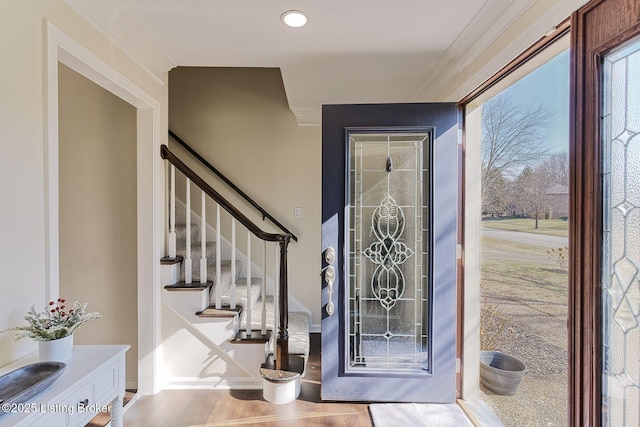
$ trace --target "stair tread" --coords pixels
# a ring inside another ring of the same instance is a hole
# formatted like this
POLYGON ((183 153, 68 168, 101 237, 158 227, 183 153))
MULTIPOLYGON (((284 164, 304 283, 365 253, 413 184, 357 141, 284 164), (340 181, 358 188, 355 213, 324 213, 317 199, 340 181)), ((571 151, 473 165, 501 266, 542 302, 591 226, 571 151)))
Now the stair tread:
POLYGON ((171 257, 167 256, 163 257, 160 261, 161 265, 171 265, 183 263, 184 257, 182 256, 177 255, 176 257, 171 257))
POLYGON ((272 331, 267 330, 265 335, 262 335, 260 330, 252 330, 250 334, 243 330, 241 330, 229 341, 232 343, 238 344, 243 343, 247 344, 250 343, 266 343, 270 341, 272 335, 272 331))
POLYGON ((209 287, 213 285, 213 281, 207 281, 206 283, 194 282, 188 284, 184 281, 180 281, 173 284, 164 286, 164 289, 171 291, 200 291, 209 287))
POLYGON ((205 318, 231 318, 239 315, 243 308, 239 306, 233 309, 228 306, 222 306, 219 310, 211 306, 203 310, 195 313, 197 316, 205 318))

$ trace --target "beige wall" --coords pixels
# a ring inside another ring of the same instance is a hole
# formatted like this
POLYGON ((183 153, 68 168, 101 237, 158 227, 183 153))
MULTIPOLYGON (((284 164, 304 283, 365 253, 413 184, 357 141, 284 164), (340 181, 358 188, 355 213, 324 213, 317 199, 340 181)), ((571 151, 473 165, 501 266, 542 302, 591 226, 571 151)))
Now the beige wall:
MULTIPOLYGON (((0 51, 7 60, 0 69, 0 151, 0 207, 0 293, 4 307, 0 312, 0 330, 22 324, 24 315, 31 305, 43 308, 47 295, 48 279, 46 226, 47 222, 46 199, 48 180, 45 166, 47 141, 47 98, 46 94, 47 44, 46 22, 52 23, 161 103, 162 128, 166 127, 166 85, 161 85, 116 46, 71 10, 63 0, 1 0, 0 5, 0 51)), ((27 339, 15 343, 11 333, 0 334, 0 367, 5 365, 36 349, 36 344, 27 339)), ((121 323, 120 328, 126 328, 127 324, 121 323)))
POLYGON ((299 127, 288 107, 279 69, 215 68, 187 68, 176 68, 170 72, 169 102, 170 108, 170 128, 194 147, 202 155, 299 237, 299 241, 289 246, 289 281, 291 294, 313 313, 313 324, 320 325, 320 288, 319 271, 320 267, 321 175, 321 129, 317 127, 299 127), (294 207, 301 207, 303 215, 299 220, 294 218, 294 207))
POLYGON ((75 344, 128 344, 132 346, 127 355, 127 383, 137 383, 137 249, 136 198, 136 112, 135 108, 65 66, 59 66, 59 174, 60 296, 67 299, 69 305, 72 301, 89 302, 89 310, 99 312, 105 317, 78 330, 74 338, 75 344))

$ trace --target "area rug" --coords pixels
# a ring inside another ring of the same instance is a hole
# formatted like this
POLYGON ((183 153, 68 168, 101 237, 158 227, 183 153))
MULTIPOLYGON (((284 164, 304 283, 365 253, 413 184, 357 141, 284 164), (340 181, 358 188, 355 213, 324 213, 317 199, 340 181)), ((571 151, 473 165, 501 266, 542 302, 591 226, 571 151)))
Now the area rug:
POLYGON ((404 427, 408 426, 459 427, 473 427, 473 425, 466 416, 463 410, 457 404, 427 404, 405 403, 395 403, 391 404, 370 404, 369 409, 374 427, 404 427))

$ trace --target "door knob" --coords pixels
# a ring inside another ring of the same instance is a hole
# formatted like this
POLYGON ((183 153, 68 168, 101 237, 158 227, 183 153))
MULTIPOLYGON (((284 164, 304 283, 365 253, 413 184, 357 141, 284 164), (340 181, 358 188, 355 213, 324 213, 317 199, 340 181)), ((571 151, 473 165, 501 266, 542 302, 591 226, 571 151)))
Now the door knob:
POLYGON ((330 266, 325 269, 324 274, 324 279, 327 284, 331 288, 335 280, 335 269, 331 266, 330 266))
POLYGON ((334 312, 334 306, 332 300, 332 292, 333 284, 335 280, 335 271, 334 267, 330 266, 325 269, 324 274, 324 279, 327 284, 328 296, 328 302, 325 308, 327 315, 331 316, 334 312))

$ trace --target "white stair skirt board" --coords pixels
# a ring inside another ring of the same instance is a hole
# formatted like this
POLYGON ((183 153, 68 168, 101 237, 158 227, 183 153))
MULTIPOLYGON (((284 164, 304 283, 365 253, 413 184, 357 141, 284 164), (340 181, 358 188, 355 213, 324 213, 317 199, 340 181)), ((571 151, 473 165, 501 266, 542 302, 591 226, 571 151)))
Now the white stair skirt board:
POLYGON ((203 297, 197 292, 163 291, 164 306, 162 317, 163 356, 161 369, 164 375, 164 388, 171 389, 222 388, 259 389, 262 385, 259 369, 265 359, 266 343, 234 345, 227 340, 234 334, 237 317, 231 318, 200 318, 196 316, 193 309, 203 297), (189 298, 194 300, 188 304, 189 298))
POLYGON ((469 420, 462 409, 456 404, 429 404, 407 403, 392 403, 388 404, 371 404, 369 408, 374 426, 379 427, 423 426, 452 427, 473 427, 473 425, 469 420))

